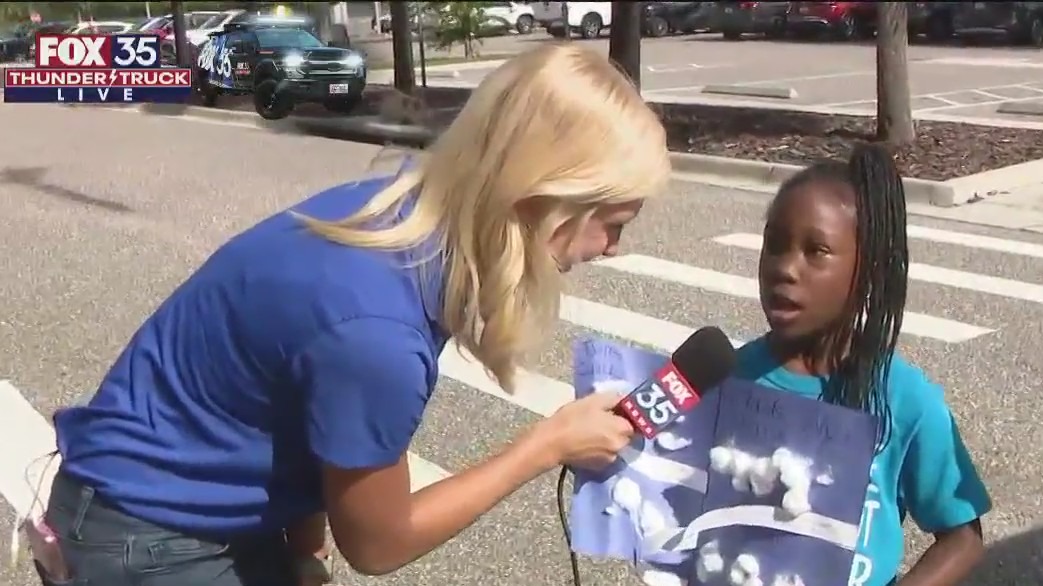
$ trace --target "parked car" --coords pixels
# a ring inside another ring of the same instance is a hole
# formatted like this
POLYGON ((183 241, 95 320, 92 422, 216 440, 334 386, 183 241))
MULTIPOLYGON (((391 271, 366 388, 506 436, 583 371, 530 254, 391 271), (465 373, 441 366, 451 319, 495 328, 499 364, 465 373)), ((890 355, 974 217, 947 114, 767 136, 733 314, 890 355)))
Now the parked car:
POLYGON ((209 37, 212 33, 219 32, 223 30, 225 26, 246 18, 250 15, 244 10, 240 9, 233 9, 215 14, 197 27, 190 29, 186 32, 186 36, 189 43, 198 47, 206 43, 209 37))
POLYGON ((500 20, 506 23, 509 29, 520 34, 530 34, 535 26, 535 18, 534 9, 527 4, 519 2, 488 2, 483 4, 483 12, 487 18, 500 20))
POLYGON ((1043 48, 1043 2, 993 2, 960 2, 954 13, 954 32, 958 37, 965 38, 987 35, 1004 35, 1013 43, 1026 43, 1043 48))
POLYGON ((551 35, 557 37, 564 37, 567 30, 573 33, 578 33, 584 39, 598 38, 604 30, 611 26, 611 2, 532 2, 535 19, 551 35))
POLYGON ((841 40, 849 40, 855 38, 870 38, 874 36, 876 28, 877 2, 871 1, 827 2, 805 1, 803 2, 790 2, 787 18, 787 30, 799 36, 827 34, 841 40))
POLYGON ((962 2, 948 1, 909 2, 908 17, 908 30, 910 39, 922 35, 932 42, 939 42, 952 38, 954 34, 954 19, 955 11, 962 2))
POLYGON ((65 31, 68 34, 80 35, 99 34, 114 34, 123 33, 132 30, 134 26, 132 22, 118 21, 83 21, 72 26, 65 31))
POLYGON ((789 2, 718 1, 709 18, 711 31, 723 33, 724 38, 731 40, 740 40, 744 34, 762 34, 772 38, 778 38, 785 35, 788 15, 789 2))
MULTIPOLYGON (((133 30, 134 24, 130 22, 118 21, 84 21, 66 27, 64 30, 43 31, 42 29, 35 32, 51 32, 75 35, 113 35, 126 32, 133 30)), ((29 42, 28 53, 29 60, 35 60, 36 54, 36 42, 29 42)))
POLYGON ((0 61, 7 61, 29 59, 33 57, 35 52, 35 35, 40 32, 45 33, 61 33, 70 27, 72 23, 64 22, 47 22, 39 23, 25 22, 6 31, 0 31, 0 61))
POLYGON ((713 2, 688 1, 690 2, 644 2, 642 14, 642 33, 651 37, 660 37, 668 34, 679 33, 692 33, 709 28, 709 15, 712 11, 713 2))
POLYGON ((347 113, 359 103, 366 84, 366 65, 364 56, 355 50, 328 46, 315 35, 310 19, 270 17, 261 16, 228 25, 222 30, 212 34, 198 51, 193 78, 205 105, 214 106, 222 94, 252 95, 256 112, 264 118, 272 120, 288 117, 298 102, 316 102, 335 112, 347 113))

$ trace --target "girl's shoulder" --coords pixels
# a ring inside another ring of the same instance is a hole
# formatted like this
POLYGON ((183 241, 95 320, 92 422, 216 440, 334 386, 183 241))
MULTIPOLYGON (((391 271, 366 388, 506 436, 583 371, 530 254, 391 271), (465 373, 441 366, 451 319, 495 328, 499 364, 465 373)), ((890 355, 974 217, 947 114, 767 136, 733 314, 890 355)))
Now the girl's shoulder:
POLYGON ((941 384, 934 380, 921 368, 896 353, 892 360, 886 384, 891 414, 898 428, 916 428, 924 418, 942 416, 948 417, 949 412, 944 389, 941 384))

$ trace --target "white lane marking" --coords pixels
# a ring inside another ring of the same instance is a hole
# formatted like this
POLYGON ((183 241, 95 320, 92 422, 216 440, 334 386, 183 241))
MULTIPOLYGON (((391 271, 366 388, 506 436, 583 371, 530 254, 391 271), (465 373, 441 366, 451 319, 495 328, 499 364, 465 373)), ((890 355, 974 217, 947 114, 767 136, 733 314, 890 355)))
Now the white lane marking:
POLYGON ((437 465, 418 456, 412 452, 408 452, 407 456, 410 473, 411 489, 414 492, 450 476, 451 474, 437 465))
MULTIPOLYGON (((628 273, 656 278, 709 291, 750 299, 757 299, 759 296, 757 280, 709 270, 642 255, 626 255, 595 262, 596 265, 628 273)), ((989 329, 942 318, 906 311, 903 320, 903 332, 910 334, 951 343, 963 342, 994 331, 989 329)))
POLYGON ((16 387, 6 380, 0 380, 0 429, 4 430, 7 448, 0 450, 0 493, 21 518, 33 510, 35 489, 40 486, 40 499, 46 504, 57 466, 44 467, 45 456, 56 449, 55 433, 49 422, 22 394, 16 387))
POLYGON ((911 225, 907 226, 907 235, 912 238, 979 249, 1038 258, 1043 259, 1043 245, 1029 242, 997 238, 983 235, 951 231, 920 226, 911 225))
MULTIPOLYGON (((608 335, 628 340, 657 350, 671 352, 682 344, 693 333, 694 328, 655 318, 620 308, 569 296, 563 296, 560 311, 560 318, 570 323, 608 335)), ((737 347, 743 344, 742 340, 731 339, 732 343, 737 347)))
MULTIPOLYGON (((737 82, 729 85, 771 85, 779 83, 809 81, 822 80, 840 78, 876 75, 876 69, 871 70, 861 70, 805 76, 771 79, 762 79, 737 82)), ((682 91, 699 90, 704 86, 702 84, 697 86, 689 86, 671 87, 650 89, 642 90, 648 93, 658 93, 676 91, 682 91)))
MULTIPOLYGON (((989 294, 1039 303, 1043 303, 1043 285, 1029 283, 997 277, 967 272, 918 263, 909 263, 910 279, 953 287, 989 294)), ((724 245, 756 251, 760 251, 763 239, 761 235, 749 233, 733 233, 713 238, 714 241, 724 245)))

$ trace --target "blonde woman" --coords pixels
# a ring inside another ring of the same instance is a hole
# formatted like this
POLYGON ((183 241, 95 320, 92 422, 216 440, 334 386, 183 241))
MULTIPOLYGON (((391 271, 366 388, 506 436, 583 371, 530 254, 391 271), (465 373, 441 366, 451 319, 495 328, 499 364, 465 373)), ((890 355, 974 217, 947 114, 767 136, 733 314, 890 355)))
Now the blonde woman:
POLYGON ((324 526, 327 516, 339 552, 361 573, 385 575, 444 543, 525 483, 561 464, 598 467, 611 462, 633 433, 628 424, 610 412, 615 399, 597 395, 565 406, 483 463, 412 494, 406 452, 438 377, 438 356, 449 338, 474 355, 509 392, 521 357, 555 325, 563 275, 574 265, 617 252, 621 230, 665 184, 670 170, 663 127, 628 81, 603 57, 572 46, 541 48, 510 60, 482 81, 454 123, 416 163, 395 176, 334 187, 233 237, 148 318, 111 369, 88 405, 62 410, 55 418, 62 463, 46 519, 58 535, 75 584, 175 586, 316 584, 326 580, 324 526))

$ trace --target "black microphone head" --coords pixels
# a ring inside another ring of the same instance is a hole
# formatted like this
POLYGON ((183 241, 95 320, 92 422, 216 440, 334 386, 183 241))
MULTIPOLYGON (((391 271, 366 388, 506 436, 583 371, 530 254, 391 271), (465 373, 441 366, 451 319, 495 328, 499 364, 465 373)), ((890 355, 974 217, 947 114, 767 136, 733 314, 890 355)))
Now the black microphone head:
POLYGON ((671 356, 671 361, 684 379, 700 394, 724 381, 735 368, 737 360, 736 351, 728 337, 718 327, 708 326, 695 331, 671 356))

